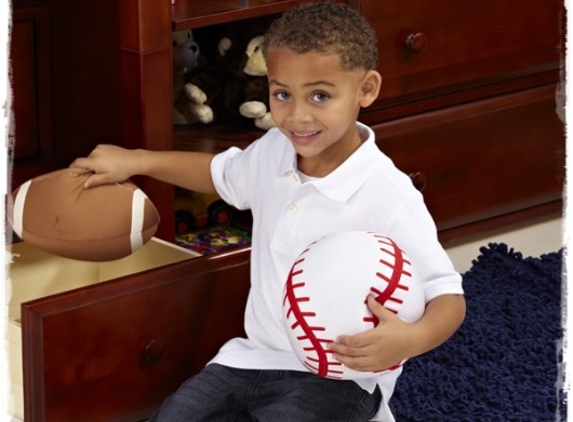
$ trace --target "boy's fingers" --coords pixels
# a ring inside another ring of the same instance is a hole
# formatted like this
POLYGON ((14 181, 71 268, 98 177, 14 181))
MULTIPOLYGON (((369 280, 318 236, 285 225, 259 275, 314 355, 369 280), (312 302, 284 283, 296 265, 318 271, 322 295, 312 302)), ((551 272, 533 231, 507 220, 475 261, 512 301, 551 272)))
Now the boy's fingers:
POLYGON ((74 168, 78 168, 84 170, 84 172, 92 171, 93 169, 90 168, 89 161, 87 158, 76 158, 69 167, 74 168))
POLYGON ((101 185, 114 183, 114 182, 110 180, 108 176, 105 174, 91 174, 84 183, 84 188, 87 189, 99 186, 101 185))
POLYGON ((396 316, 394 312, 388 309, 381 304, 371 295, 369 295, 367 301, 368 306, 371 312, 378 318, 380 322, 384 322, 389 320, 396 316))

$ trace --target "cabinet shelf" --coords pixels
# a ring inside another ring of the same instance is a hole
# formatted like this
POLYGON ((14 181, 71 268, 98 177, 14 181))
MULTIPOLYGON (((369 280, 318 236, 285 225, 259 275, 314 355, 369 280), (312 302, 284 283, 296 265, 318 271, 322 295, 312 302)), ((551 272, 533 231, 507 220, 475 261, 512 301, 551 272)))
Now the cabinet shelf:
POLYGON ((203 126, 189 125, 187 126, 176 126, 174 130, 173 149, 178 150, 217 153, 224 151, 233 146, 243 149, 247 147, 252 142, 264 135, 265 132, 255 129, 250 130, 240 129, 236 130, 221 126, 203 126))
MULTIPOLYGON (((240 20, 271 15, 283 12, 296 4, 304 2, 299 0, 224 0, 216 1, 204 0, 200 1, 184 0, 177 0, 172 7, 172 29, 176 31, 232 22, 240 20)), ((335 3, 347 3, 344 1, 336 0, 335 3)))

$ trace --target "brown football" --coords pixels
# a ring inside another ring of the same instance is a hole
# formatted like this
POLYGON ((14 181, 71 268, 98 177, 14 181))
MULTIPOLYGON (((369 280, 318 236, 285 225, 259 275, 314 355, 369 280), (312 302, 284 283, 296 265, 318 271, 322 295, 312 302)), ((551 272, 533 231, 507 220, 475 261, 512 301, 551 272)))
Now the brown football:
POLYGON ((84 189, 83 185, 88 175, 77 168, 67 168, 30 179, 13 192, 8 207, 7 217, 15 233, 23 240, 39 248, 56 255, 74 259, 90 261, 105 261, 118 259, 133 253, 148 241, 156 231, 160 219, 156 208, 143 191, 130 181, 84 189))

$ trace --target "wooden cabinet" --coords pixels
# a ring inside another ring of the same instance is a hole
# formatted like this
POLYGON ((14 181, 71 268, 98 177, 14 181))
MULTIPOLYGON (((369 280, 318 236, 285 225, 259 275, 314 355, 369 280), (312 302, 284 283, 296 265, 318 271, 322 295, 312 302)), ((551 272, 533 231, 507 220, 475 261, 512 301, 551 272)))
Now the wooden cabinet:
POLYGON ((24 416, 26 421, 141 421, 187 378, 201 369, 228 338, 243 335, 243 315, 249 284, 249 249, 243 249, 208 257, 198 257, 190 252, 158 240, 153 240, 134 254, 121 260, 98 264, 59 258, 20 242, 12 248, 15 258, 11 273, 14 294, 10 308, 10 327, 16 333, 10 342, 12 355, 23 351, 24 416), (21 347, 16 332, 21 329, 21 347))
MULTIPOLYGON (((112 142, 128 147, 159 149, 185 148, 199 150, 220 151, 231 145, 245 146, 261 133, 238 133, 217 128, 174 129, 171 120, 172 97, 171 30, 214 28, 238 20, 272 18, 300 1, 232 1, 178 0, 173 6, 169 0, 149 2, 122 0, 118 2, 51 0, 35 0, 36 5, 47 10, 50 24, 51 77, 50 92, 57 92, 51 100, 52 128, 39 131, 52 138, 52 153, 33 159, 20 159, 15 162, 13 187, 32 176, 66 165, 77 156, 87 154, 98 142, 112 142)), ((349 4, 367 17, 377 31, 380 54, 380 70, 384 80, 379 99, 360 115, 362 121, 373 126, 384 124, 400 125, 400 118, 416 125, 414 117, 433 111, 456 115, 455 109, 476 102, 542 87, 558 92, 564 43, 564 6, 559 0, 520 2, 513 0, 475 2, 455 4, 441 0, 437 2, 381 2, 373 0, 348 0, 349 4)), ((174 239, 173 189, 160 182, 144 179, 138 181, 159 209, 162 220, 157 236, 170 241, 174 239)), ((563 123, 557 119, 543 120, 551 140, 536 136, 536 141, 548 147, 535 146, 549 155, 549 149, 557 147, 558 154, 551 172, 563 181, 564 153, 563 123)), ((471 230, 470 223, 476 223, 476 229, 483 227, 482 222, 500 214, 476 213, 472 222, 466 216, 448 216, 448 221, 441 221, 444 212, 431 205, 439 227, 447 228, 451 237, 456 236, 454 220, 460 221, 460 233, 471 230)), ((551 203, 553 211, 561 206, 558 199, 543 204, 522 197, 521 206, 506 209, 504 221, 522 219, 539 212, 551 203)), ((519 120, 532 118, 516 114, 512 123, 519 132, 519 120)), ((436 203, 431 190, 426 193, 429 203, 436 203)), ((15 0, 15 9, 31 1, 15 0)), ((486 133, 473 135, 478 143, 481 136, 487 142, 486 133)), ((547 111, 554 100, 548 97, 544 106, 547 111)), ((393 149, 388 153, 395 159, 400 152, 393 149)), ((439 156, 443 153, 436 148, 428 147, 439 156)), ((26 140, 16 143, 26 149, 26 140)), ((555 110, 561 104, 555 100, 555 110)), ((494 186, 486 180, 485 185, 494 186)))
MULTIPOLYGON (((564 35, 564 7, 558 0, 489 0, 464 2, 347 0, 369 20, 377 31, 384 82, 379 98, 359 119, 373 127, 379 145, 420 189, 445 241, 463 234, 561 209, 565 150, 560 92, 564 35)), ((17 149, 13 187, 33 176, 66 165, 76 156, 87 154, 99 142, 110 142, 133 148, 168 149, 179 148, 219 152, 231 145, 245 146, 261 133, 239 133, 219 128, 172 128, 171 30, 213 28, 238 20, 271 18, 301 1, 178 0, 174 6, 169 0, 14 0, 15 24, 12 51, 22 72, 15 93, 26 110, 38 109, 31 101, 49 103, 50 123, 38 123, 39 139, 48 139, 52 149, 31 148, 26 135, 16 132, 17 149), (30 46, 40 41, 49 55, 49 84, 30 46), (41 74, 43 92, 29 92, 31 80, 41 74), (32 32, 32 26, 49 21, 49 31, 32 32), (28 22, 25 8, 42 12, 28 22)), ((200 368, 226 338, 242 332, 242 315, 248 284, 248 249, 175 263, 26 302, 22 307, 26 422, 83 421, 140 421, 182 380, 200 368)), ((173 189, 159 182, 142 178, 138 182, 160 210, 162 221, 158 235, 169 242, 174 240, 173 189)), ((17 122, 27 112, 17 109, 17 122)))
POLYGON ((441 239, 445 241, 470 232, 560 209, 564 174, 565 155, 564 134, 559 93, 563 50, 563 5, 558 1, 533 0, 525 4, 513 0, 452 3, 447 1, 381 2, 373 0, 349 1, 367 18, 377 31, 383 84, 379 99, 360 116, 364 122, 374 127, 380 148, 392 158, 400 169, 413 176, 414 182, 422 188, 427 205, 437 223, 441 239))

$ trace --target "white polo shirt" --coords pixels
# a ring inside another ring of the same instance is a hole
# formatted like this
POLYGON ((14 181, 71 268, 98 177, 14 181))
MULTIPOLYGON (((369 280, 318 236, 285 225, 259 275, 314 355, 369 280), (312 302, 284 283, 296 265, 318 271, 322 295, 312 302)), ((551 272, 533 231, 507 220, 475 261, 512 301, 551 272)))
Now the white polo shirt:
MULTIPOLYGON (((283 287, 295 259, 306 246, 326 235, 348 230, 371 231, 390 237, 407 253, 423 284, 427 301, 444 294, 463 294, 460 274, 455 271, 449 258, 437 240, 436 227, 424 204, 422 195, 414 188, 408 176, 397 169, 389 158, 376 147, 373 130, 357 122, 360 135, 364 142, 350 157, 328 176, 303 183, 296 169, 296 152, 288 139, 278 129, 273 128, 243 151, 237 148, 232 148, 214 157, 211 165, 212 177, 218 193, 228 203, 240 209, 251 209, 253 217, 251 264, 251 287, 245 313, 245 328, 248 339, 235 338, 226 343, 212 361, 232 367, 251 369, 275 369, 307 371, 292 350, 283 324, 282 305, 283 287)), ((379 384, 383 397, 381 408, 374 421, 395 421, 387 407, 401 368, 373 379, 356 381, 361 387, 371 392, 379 384)))

